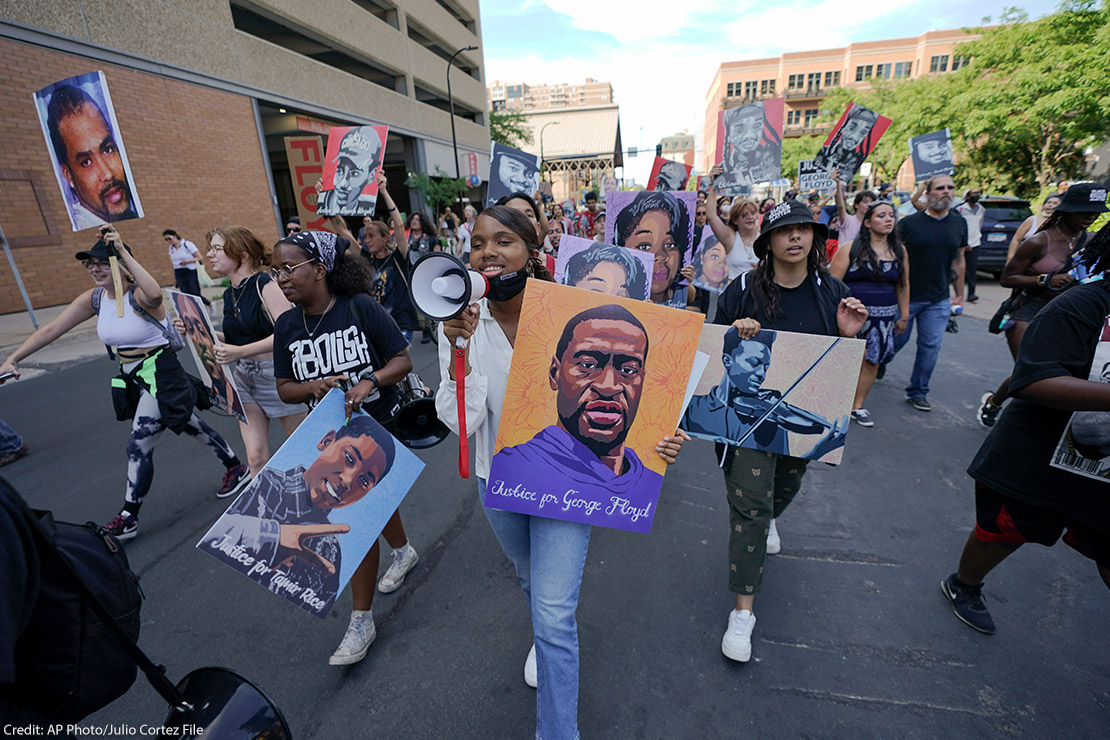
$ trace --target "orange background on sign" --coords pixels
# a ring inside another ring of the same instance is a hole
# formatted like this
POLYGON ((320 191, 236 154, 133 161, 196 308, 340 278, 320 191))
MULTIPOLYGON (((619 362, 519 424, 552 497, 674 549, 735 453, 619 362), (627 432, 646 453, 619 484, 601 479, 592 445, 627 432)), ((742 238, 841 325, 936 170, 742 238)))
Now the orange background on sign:
POLYGON ((704 315, 537 280, 529 280, 524 297, 495 451, 526 442, 542 429, 558 422, 555 404, 556 392, 550 388, 548 371, 560 337, 568 320, 583 310, 601 305, 618 304, 631 311, 648 330, 649 346, 645 367, 645 378, 638 412, 626 441, 647 468, 662 474, 667 466, 654 450, 661 438, 674 434, 704 319, 704 315))

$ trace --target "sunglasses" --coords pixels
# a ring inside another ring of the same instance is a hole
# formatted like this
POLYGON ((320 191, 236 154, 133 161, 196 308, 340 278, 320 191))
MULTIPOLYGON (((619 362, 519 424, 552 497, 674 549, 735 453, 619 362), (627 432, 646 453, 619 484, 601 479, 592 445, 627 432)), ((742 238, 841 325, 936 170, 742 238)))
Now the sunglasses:
POLYGON ((297 226, 293 226, 295 227, 291 227, 287 230, 291 233, 297 233, 302 231, 301 227, 297 226))

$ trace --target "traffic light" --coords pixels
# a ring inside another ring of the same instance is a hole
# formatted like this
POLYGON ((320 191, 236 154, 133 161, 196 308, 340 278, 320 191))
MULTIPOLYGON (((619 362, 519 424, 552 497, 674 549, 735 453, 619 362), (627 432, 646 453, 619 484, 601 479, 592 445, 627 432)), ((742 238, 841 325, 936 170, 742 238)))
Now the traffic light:
POLYGON ((662 144, 657 144, 656 149, 656 156, 661 158, 662 154, 662 144))

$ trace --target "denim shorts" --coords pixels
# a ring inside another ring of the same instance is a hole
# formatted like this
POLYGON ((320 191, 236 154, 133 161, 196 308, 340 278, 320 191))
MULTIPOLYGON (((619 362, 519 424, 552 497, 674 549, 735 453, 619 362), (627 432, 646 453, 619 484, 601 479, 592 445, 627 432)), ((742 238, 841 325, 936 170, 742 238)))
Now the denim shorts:
POLYGON ((273 360, 261 360, 241 359, 236 362, 233 377, 242 403, 253 403, 261 407, 269 418, 278 418, 306 412, 308 407, 301 405, 287 404, 280 399, 277 392, 273 360))

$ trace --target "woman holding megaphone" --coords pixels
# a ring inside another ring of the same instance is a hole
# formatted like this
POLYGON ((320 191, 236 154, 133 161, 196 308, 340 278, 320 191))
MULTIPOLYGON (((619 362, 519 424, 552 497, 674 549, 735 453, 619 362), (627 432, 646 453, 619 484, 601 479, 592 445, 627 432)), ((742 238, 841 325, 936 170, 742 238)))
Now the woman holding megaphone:
POLYGON ((74 255, 86 268, 95 286, 82 293, 56 318, 36 331, 0 365, 0 374, 11 372, 19 378, 18 362, 45 347, 87 319, 97 317, 97 334, 104 344, 115 349, 120 361, 120 373, 111 383, 117 419, 133 421, 126 450, 128 459, 127 485, 123 510, 104 527, 121 540, 136 537, 138 512, 153 481, 153 447, 166 429, 193 437, 208 446, 227 469, 218 496, 233 492, 247 481, 249 472, 224 439, 195 414, 197 391, 170 346, 169 337, 173 331, 166 320, 161 289, 156 279, 139 263, 113 227, 101 226, 100 238, 92 248, 74 255), (123 295, 118 295, 113 272, 124 274, 123 295))
MULTIPOLYGON (((348 239, 328 232, 306 231, 281 239, 273 250, 270 274, 294 308, 277 317, 274 329, 274 370, 278 393, 284 403, 314 405, 335 387, 345 390, 347 415, 364 410, 384 426, 400 398, 396 384, 412 370, 407 341, 389 313, 368 294, 372 281, 369 266, 348 239)), ((377 635, 371 611, 381 549, 376 541, 352 577, 353 612, 345 636, 328 661, 333 665, 348 665, 362 660, 377 635)), ((377 585, 384 594, 396 590, 419 557, 408 541, 398 509, 386 524, 382 534, 393 549, 393 563, 377 585)))
MULTIPOLYGON (((510 206, 492 206, 477 216, 471 236, 470 268, 483 274, 489 283, 488 296, 466 308, 460 315, 440 325, 445 341, 438 342, 441 382, 435 399, 439 418, 458 434, 456 371, 451 352, 460 338, 466 342, 464 395, 467 433, 475 435, 476 465, 480 497, 484 497, 516 339, 525 285, 529 277, 551 281, 552 277, 537 257, 539 238, 533 220, 510 206)), ((531 612, 535 640, 525 664, 525 682, 538 689, 536 737, 546 740, 572 740, 577 737, 578 665, 576 610, 591 528, 587 525, 485 508, 486 517, 516 572, 531 612)), ((686 436, 665 437, 656 450, 666 462, 673 464, 686 436)))

